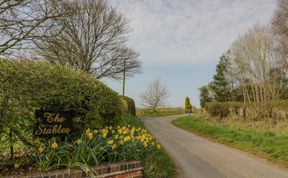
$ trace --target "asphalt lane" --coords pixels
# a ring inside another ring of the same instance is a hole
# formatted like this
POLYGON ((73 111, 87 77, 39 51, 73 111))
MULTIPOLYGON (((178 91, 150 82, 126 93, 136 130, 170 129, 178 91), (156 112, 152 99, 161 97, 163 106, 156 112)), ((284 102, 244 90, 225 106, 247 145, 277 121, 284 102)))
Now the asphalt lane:
POLYGON ((288 171, 264 160, 245 153, 221 144, 217 143, 211 141, 179 128, 169 123, 180 116, 168 116, 170 117, 154 118, 147 118, 143 119, 144 123, 151 134, 153 134, 166 150, 175 162, 178 169, 178 178, 288 178, 288 171))

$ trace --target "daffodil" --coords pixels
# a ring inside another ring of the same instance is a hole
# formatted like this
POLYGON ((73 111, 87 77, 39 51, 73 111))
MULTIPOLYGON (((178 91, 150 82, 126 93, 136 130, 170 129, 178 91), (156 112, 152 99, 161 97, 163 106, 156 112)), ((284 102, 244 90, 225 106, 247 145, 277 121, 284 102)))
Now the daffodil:
POLYGON ((130 141, 131 139, 131 137, 129 136, 125 136, 127 137, 124 137, 123 141, 126 142, 130 141))
POLYGON ((112 145, 112 149, 114 149, 118 146, 115 144, 114 144, 112 145))
POLYGON ((109 145, 113 145, 114 144, 114 140, 110 140, 107 142, 109 145))
POLYGON ((88 135, 91 131, 91 129, 89 128, 87 129, 86 130, 86 135, 88 135))
POLYGON ((125 130, 123 132, 124 135, 128 134, 128 132, 129 131, 125 130))
POLYGON ((87 136, 89 140, 92 140, 93 138, 93 132, 90 132, 85 135, 87 136))
POLYGON ((79 145, 80 144, 82 143, 82 140, 80 139, 78 139, 74 142, 79 145))
POLYGON ((51 145, 52 150, 53 149, 56 149, 58 146, 59 145, 55 142, 54 141, 51 145))

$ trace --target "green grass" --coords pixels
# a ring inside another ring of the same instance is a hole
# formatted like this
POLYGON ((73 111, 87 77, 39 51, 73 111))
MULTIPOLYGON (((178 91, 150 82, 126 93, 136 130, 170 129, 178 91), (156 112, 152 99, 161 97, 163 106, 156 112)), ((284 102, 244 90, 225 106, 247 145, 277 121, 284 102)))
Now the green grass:
MULTIPOLYGON (((171 159, 163 147, 161 149, 153 154, 149 155, 142 163, 144 168, 143 173, 143 177, 146 178, 175 178, 176 176, 176 168, 174 163, 171 159)), ((145 128, 145 127, 142 121, 137 117, 130 115, 127 115, 123 116, 124 119, 122 124, 126 125, 130 124, 131 126, 145 128)))
POLYGON ((206 137, 210 138, 214 140, 234 147, 263 157, 276 163, 278 163, 287 167, 288 165, 288 135, 284 135, 278 134, 272 132, 264 131, 258 131, 254 129, 249 128, 237 128, 222 124, 212 120, 204 119, 200 117, 196 116, 186 116, 173 121, 172 123, 177 126, 186 130, 194 132, 206 137))
POLYGON ((182 108, 161 108, 157 109, 157 111, 156 112, 150 109, 138 108, 136 110, 136 114, 139 118, 150 117, 152 118, 156 117, 167 116, 180 114, 184 114, 185 112, 186 111, 182 108))

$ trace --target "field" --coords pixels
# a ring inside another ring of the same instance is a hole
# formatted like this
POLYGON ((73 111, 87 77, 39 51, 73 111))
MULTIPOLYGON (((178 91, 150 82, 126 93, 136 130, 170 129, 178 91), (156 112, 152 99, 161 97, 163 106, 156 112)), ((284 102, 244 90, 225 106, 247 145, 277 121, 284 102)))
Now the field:
POLYGON ((172 115, 183 114, 185 113, 185 110, 182 108, 160 108, 155 111, 151 110, 152 109, 137 108, 136 110, 136 114, 139 118, 148 117, 159 117, 172 115))

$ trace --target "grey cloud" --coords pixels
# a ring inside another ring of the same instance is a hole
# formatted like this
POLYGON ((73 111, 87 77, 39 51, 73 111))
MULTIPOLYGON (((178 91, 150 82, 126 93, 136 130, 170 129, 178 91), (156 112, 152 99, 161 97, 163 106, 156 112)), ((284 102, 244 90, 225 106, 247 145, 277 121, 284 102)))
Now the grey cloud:
POLYGON ((164 65, 179 64, 214 64, 218 59, 220 55, 228 49, 233 40, 237 38, 239 34, 243 33, 255 23, 268 23, 276 5, 276 0, 110 0, 111 4, 131 20, 130 25, 132 30, 130 37, 129 44, 141 53, 141 59, 145 65, 156 65, 160 64, 164 65))

